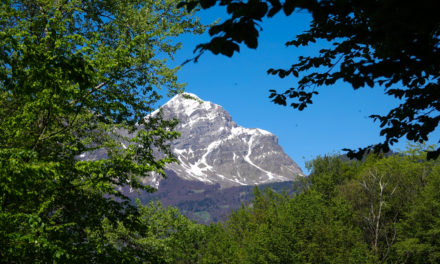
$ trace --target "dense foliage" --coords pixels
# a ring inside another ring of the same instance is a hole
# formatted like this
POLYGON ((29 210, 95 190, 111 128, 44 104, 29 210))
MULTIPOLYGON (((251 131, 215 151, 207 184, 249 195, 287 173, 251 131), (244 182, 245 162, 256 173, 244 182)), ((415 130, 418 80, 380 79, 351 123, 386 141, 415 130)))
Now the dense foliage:
POLYGON ((346 201, 336 200, 329 203, 318 192, 308 191, 300 194, 293 198, 270 192, 263 194, 257 192, 252 207, 242 209, 232 215, 230 220, 225 224, 223 235, 230 237, 221 241, 228 241, 229 252, 223 252, 222 261, 218 261, 212 257, 218 251, 217 246, 213 241, 207 246, 205 263, 367 263, 372 262, 373 256, 369 251, 367 245, 362 241, 360 229, 353 225, 351 212, 346 201))
POLYGON ((110 244, 123 250, 123 254, 130 263, 196 263, 198 258, 198 249, 204 240, 204 226, 189 220, 185 217, 175 208, 163 208, 160 203, 151 202, 147 205, 143 205, 137 200, 137 205, 139 209, 140 213, 136 218, 138 225, 136 229, 127 227, 122 221, 113 224, 108 218, 103 219, 104 233, 110 244))
POLYGON ((159 98, 158 89, 165 88, 171 93, 178 92, 183 86, 177 82, 175 72, 179 69, 167 67, 167 61, 181 45, 172 39, 185 32, 200 33, 204 28, 184 10, 176 8, 175 1, 166 0, 128 1, 23 1, 7 0, 0 3, 0 257, 0 261, 6 263, 119 263, 127 257, 122 246, 116 247, 106 241, 104 218, 110 223, 123 222, 127 228, 135 228, 140 224, 136 217, 140 212, 114 187, 127 185, 134 189, 150 189, 140 183, 140 178, 153 173, 163 174, 165 164, 174 161, 167 145, 168 141, 177 137, 179 133, 171 131, 176 121, 164 121, 158 118, 145 121, 144 117, 159 98), (105 158, 98 160, 81 160, 82 154, 91 153, 97 150, 105 151, 105 158), (131 137, 122 139, 127 145, 120 145, 121 131, 131 132, 131 137), (136 132, 139 126, 146 128, 136 132))
MULTIPOLYGON (((348 82, 355 90, 366 86, 384 88, 386 94, 402 100, 402 104, 392 109, 385 115, 372 115, 371 117, 380 122, 381 130, 380 134, 385 136, 384 142, 347 153, 351 156, 361 158, 365 152, 371 150, 389 152, 389 147, 403 137, 415 142, 427 141, 432 132, 437 128, 440 120, 440 38, 440 18, 435 8, 438 4, 436 0, 407 1, 395 0, 380 0, 374 1, 352 0, 186 0, 181 3, 191 10, 198 6, 204 9, 210 8, 218 4, 227 10, 229 18, 208 30, 212 38, 208 43, 199 45, 196 50, 203 51, 208 50, 216 54, 231 56, 240 49, 240 43, 250 48, 257 48, 259 32, 264 26, 263 19, 272 17, 280 13, 294 17, 297 10, 304 10, 313 16, 308 29, 291 40, 289 27, 295 27, 294 22, 290 25, 279 25, 285 30, 288 47, 311 46, 316 42, 327 43, 324 48, 320 49, 318 55, 300 56, 288 69, 269 69, 267 73, 284 78, 293 78, 295 86, 282 92, 270 89, 270 97, 275 103, 292 107, 301 110, 307 107, 318 93, 320 86, 332 85, 339 81, 348 82)), ((428 158, 437 158, 440 154, 440 148, 430 151, 428 158)))
POLYGON ((253 203, 233 213, 227 222, 207 227, 205 245, 201 252, 201 263, 439 263, 439 248, 440 198, 438 190, 440 179, 440 163, 426 160, 426 155, 419 146, 405 153, 388 157, 369 155, 363 162, 352 162, 337 156, 329 156, 319 157, 309 164, 312 174, 301 182, 302 189, 295 195, 278 194, 268 190, 262 194, 257 188, 253 203))

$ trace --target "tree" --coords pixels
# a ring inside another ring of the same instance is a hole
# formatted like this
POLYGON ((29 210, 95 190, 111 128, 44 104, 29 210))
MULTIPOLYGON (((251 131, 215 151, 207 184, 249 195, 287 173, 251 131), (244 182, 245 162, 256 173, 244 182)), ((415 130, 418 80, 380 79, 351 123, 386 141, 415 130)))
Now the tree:
POLYGON ((204 232, 205 226, 197 224, 180 214, 177 208, 168 207, 165 210, 159 202, 151 202, 147 205, 142 205, 138 199, 137 203, 140 213, 137 219, 139 223, 139 227, 134 230, 125 226, 123 222, 111 223, 106 217, 103 221, 104 231, 105 236, 111 244, 125 253, 130 263, 186 263, 191 264, 197 262, 197 251, 204 239, 204 232))
POLYGON ((374 258, 369 251, 367 244, 362 241, 359 228, 353 225, 352 212, 346 201, 339 199, 326 200, 317 192, 313 190, 307 190, 291 197, 285 194, 278 194, 267 188, 265 194, 256 190, 254 200, 251 207, 244 207, 233 213, 228 221, 215 233, 207 238, 206 248, 202 252, 202 260, 209 259, 214 261, 202 261, 202 263, 224 263, 225 258, 227 263, 374 263, 374 258))
POLYGON ((397 252, 399 263, 438 263, 440 260, 440 244, 439 240, 440 228, 440 196, 439 192, 440 184, 440 164, 436 165, 425 179, 426 185, 420 194, 415 198, 415 202, 411 206, 411 210, 408 211, 405 219, 398 224, 398 229, 401 234, 394 248, 397 252))
POLYGON ((167 143, 178 136, 172 129, 177 121, 165 121, 158 118, 143 119, 159 98, 158 89, 165 88, 174 93, 182 89, 175 76, 176 68, 167 67, 167 61, 181 45, 171 39, 185 32, 200 33, 204 28, 184 10, 176 8, 175 1, 168 0, 126 1, 17 1, 7 0, 0 3, 0 241, 0 260, 7 263, 80 263, 121 263, 125 258, 118 249, 106 242, 101 221, 104 217, 113 223, 121 220, 127 227, 135 228, 138 224, 135 217, 139 212, 115 187, 127 185, 134 189, 152 190, 139 180, 153 172, 164 175, 164 165, 174 161, 167 143), (81 160, 82 154, 100 150, 106 154, 99 160, 81 160), (127 137, 120 134, 121 129, 132 134, 127 137), (121 139, 128 144, 120 145, 121 139))
POLYGON ((317 191, 326 199, 330 199, 338 195, 338 186, 352 179, 356 174, 356 170, 359 166, 359 162, 352 161, 348 161, 344 160, 342 156, 332 155, 334 156, 325 156, 323 157, 319 156, 314 159, 306 164, 306 168, 310 170, 310 175, 305 179, 310 182, 306 185, 313 187, 312 188, 317 191))
MULTIPOLYGON (((430 135, 438 126, 440 119, 440 88, 440 19, 435 9, 437 2, 433 0, 426 0, 417 2, 392 0, 369 1, 349 0, 251 0, 247 1, 235 0, 187 0, 181 4, 191 10, 198 6, 204 9, 210 8, 218 3, 226 8, 230 18, 223 22, 210 28, 211 41, 197 46, 196 51, 200 51, 195 60, 205 51, 231 56, 240 50, 240 44, 244 43, 249 48, 257 49, 260 24, 264 17, 270 18, 282 11, 288 16, 293 15, 296 10, 307 10, 313 17, 309 29, 292 40, 287 42, 286 46, 303 46, 310 45, 318 40, 326 40, 329 44, 329 48, 321 49, 318 56, 302 56, 287 69, 269 69, 267 73, 282 78, 293 77, 298 80, 296 86, 281 93, 270 89, 270 97, 274 103, 284 105, 290 104, 292 108, 302 110, 312 103, 312 98, 318 94, 317 87, 334 84, 340 80, 350 83, 355 90, 364 87, 383 87, 386 94, 402 100, 402 104, 392 109, 385 116, 375 115, 369 116, 380 123, 381 129, 380 134, 385 136, 384 142, 354 150, 347 150, 350 157, 362 158, 365 153, 373 150, 377 152, 389 152, 389 147, 405 136, 409 141, 420 142, 427 141, 430 135)), ((440 154, 440 148, 428 152, 428 159, 437 158, 440 154)))
POLYGON ((415 205, 414 201, 424 192, 425 186, 432 176, 437 174, 438 161, 427 161, 424 149, 434 149, 434 147, 418 146, 409 146, 407 151, 392 155, 382 155, 368 154, 363 161, 343 161, 341 156, 318 158, 311 162, 310 189, 317 191, 324 197, 337 197, 342 198, 349 203, 353 211, 355 225, 361 229, 363 234, 363 241, 368 244, 372 252, 380 263, 390 263, 401 262, 404 258, 400 257, 401 252, 408 252, 399 247, 400 253, 396 253, 396 243, 404 238, 406 232, 401 223, 406 221, 407 215, 415 205))

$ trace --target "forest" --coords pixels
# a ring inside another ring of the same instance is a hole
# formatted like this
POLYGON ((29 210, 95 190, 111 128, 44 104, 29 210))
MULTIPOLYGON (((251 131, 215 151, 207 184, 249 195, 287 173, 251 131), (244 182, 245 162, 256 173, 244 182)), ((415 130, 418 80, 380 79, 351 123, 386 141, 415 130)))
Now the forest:
POLYGON ((141 212, 139 220, 145 228, 145 232, 131 231, 121 223, 114 225, 106 222, 105 229, 106 235, 116 247, 130 250, 131 261, 149 263, 438 263, 440 259, 440 195, 438 191, 440 187, 440 162, 426 161, 426 154, 420 146, 411 146, 406 152, 389 155, 369 155, 362 161, 351 161, 335 155, 318 157, 308 164, 312 172, 310 176, 294 184, 296 194, 278 193, 268 188, 263 192, 255 188, 253 201, 231 214, 228 220, 208 225, 196 224, 185 218, 174 208, 163 209, 159 203, 151 203, 145 206, 138 204, 141 212), (158 258, 153 260, 146 260, 145 256, 158 258))
MULTIPOLYGON (((135 204, 118 189, 123 186, 136 190, 153 191, 151 187, 142 184, 142 178, 154 174, 164 176, 167 163, 176 162, 168 144, 180 134, 173 130, 179 120, 164 120, 160 117, 145 119, 165 90, 170 96, 183 91, 184 85, 177 80, 176 73, 180 67, 169 67, 175 53, 181 46, 175 39, 182 34, 202 34, 206 28, 195 15, 196 7, 209 8, 218 1, 190 1, 187 9, 174 0, 91 1, 87 0, 3 0, 0 6, 0 263, 440 263, 440 178, 439 147, 423 144, 439 122, 439 28, 437 12, 431 7, 425 17, 420 14, 433 4, 427 0, 411 13, 417 18, 424 18, 420 26, 411 27, 407 38, 396 38, 401 31, 376 26, 384 18, 363 5, 358 1, 311 1, 286 2, 251 0, 245 4, 258 5, 257 9, 242 9, 243 1, 219 1, 222 6, 231 5, 230 13, 240 23, 210 27, 212 36, 226 29, 225 38, 200 48, 233 56, 238 41, 254 48, 257 35, 252 29, 244 39, 227 30, 243 25, 253 27, 250 22, 283 10, 289 16, 294 8, 302 8, 315 14, 311 30, 291 45, 306 45, 315 38, 346 38, 338 33, 360 32, 362 37, 368 36, 364 29, 371 30, 372 39, 354 38, 334 52, 325 50, 323 59, 305 58, 288 71, 274 70, 269 72, 282 76, 325 66, 333 68, 332 61, 338 52, 347 58, 335 76, 314 75, 315 79, 306 78, 299 87, 282 94, 272 92, 275 103, 298 99, 291 107, 303 109, 316 91, 304 92, 305 88, 342 78, 357 87, 368 84, 403 85, 401 89, 387 89, 387 94, 405 99, 404 103, 385 116, 372 116, 382 123, 382 134, 386 136, 385 142, 342 155, 323 155, 309 162, 310 175, 295 183, 291 190, 280 192, 255 188, 253 201, 232 213, 226 221, 207 225, 197 224, 185 217, 175 208, 165 208, 159 203, 135 204), (390 152, 388 147, 404 136, 411 142, 405 152, 390 152), (82 154, 105 151, 103 159, 81 160, 82 154), (380 42, 381 30, 390 30, 397 34, 380 42), (398 52, 390 48, 390 44, 409 47, 398 52), (397 74, 379 73, 387 65, 397 74), (130 137, 121 136, 120 129, 131 133, 130 137), (366 57, 367 62, 358 61, 359 57, 366 57), (344 31, 334 30, 341 25, 344 31), (128 144, 121 147, 121 139, 128 144)), ((375 4, 388 8, 399 1, 385 0, 375 4)), ((411 5, 402 0, 402 11, 411 5)))

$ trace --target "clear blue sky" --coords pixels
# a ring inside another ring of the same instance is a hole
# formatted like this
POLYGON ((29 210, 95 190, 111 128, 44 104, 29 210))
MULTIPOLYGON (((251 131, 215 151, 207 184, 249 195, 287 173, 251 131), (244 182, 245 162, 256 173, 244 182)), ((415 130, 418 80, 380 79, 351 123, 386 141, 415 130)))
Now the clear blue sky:
MULTIPOLYGON (((355 91, 348 85, 341 82, 328 87, 321 87, 318 95, 311 106, 303 111, 273 104, 268 97, 270 89, 285 90, 295 85, 295 79, 281 79, 265 74, 268 68, 286 68, 296 61, 298 56, 316 54, 325 44, 301 48, 285 47, 284 43, 308 27, 310 16, 306 13, 298 13, 289 18, 281 14, 262 22, 263 30, 260 34, 259 46, 255 51, 242 46, 240 52, 231 58, 206 52, 197 63, 187 63, 178 74, 180 81, 187 83, 186 91, 197 94, 200 98, 223 106, 230 114, 235 122, 243 127, 264 129, 278 136, 279 143, 287 154, 307 173, 305 162, 311 160, 318 155, 341 153, 343 148, 357 148, 380 142, 379 131, 379 124, 367 117, 372 114, 385 114, 393 107, 398 105, 398 101, 384 94, 383 88, 365 88, 355 91)), ((183 49, 176 55, 176 63, 180 63, 193 56, 192 52, 196 45, 208 41, 209 37, 207 33, 201 36, 188 35, 181 38, 183 49)), ((213 9, 199 14, 203 23, 211 23, 222 15, 221 9, 213 9)), ((404 149, 406 142, 397 144, 397 148, 404 149)))

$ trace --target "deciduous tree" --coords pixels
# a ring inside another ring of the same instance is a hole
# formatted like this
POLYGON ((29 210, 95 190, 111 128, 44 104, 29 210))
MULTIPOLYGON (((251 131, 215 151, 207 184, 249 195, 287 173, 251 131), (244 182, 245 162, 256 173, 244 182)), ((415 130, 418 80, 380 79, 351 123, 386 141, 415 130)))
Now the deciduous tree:
POLYGON ((7 0, 0 3, 0 245, 0 260, 7 263, 113 263, 120 263, 125 257, 102 236, 91 240, 87 234, 102 234, 102 220, 105 216, 110 222, 125 221, 127 226, 136 227, 136 221, 131 220, 138 212, 115 187, 124 185, 149 190, 149 186, 143 186, 139 178, 153 172, 163 174, 165 164, 174 161, 166 142, 177 137, 178 133, 171 131, 176 121, 164 121, 158 118, 145 121, 144 117, 159 98, 158 89, 167 89, 173 94, 183 87, 177 81, 175 73, 178 69, 167 66, 167 61, 181 45, 171 39, 185 32, 200 33, 204 28, 184 10, 176 8, 176 2, 171 0, 121 1, 91 1, 81 0, 23 1, 7 0), (106 152, 102 160, 82 160, 82 155, 99 149, 106 152), (121 145, 119 129, 131 132, 132 136, 122 139, 127 145, 121 145), (155 155, 154 151, 162 152, 162 156, 155 155), (145 128, 135 133, 141 125, 145 128))

